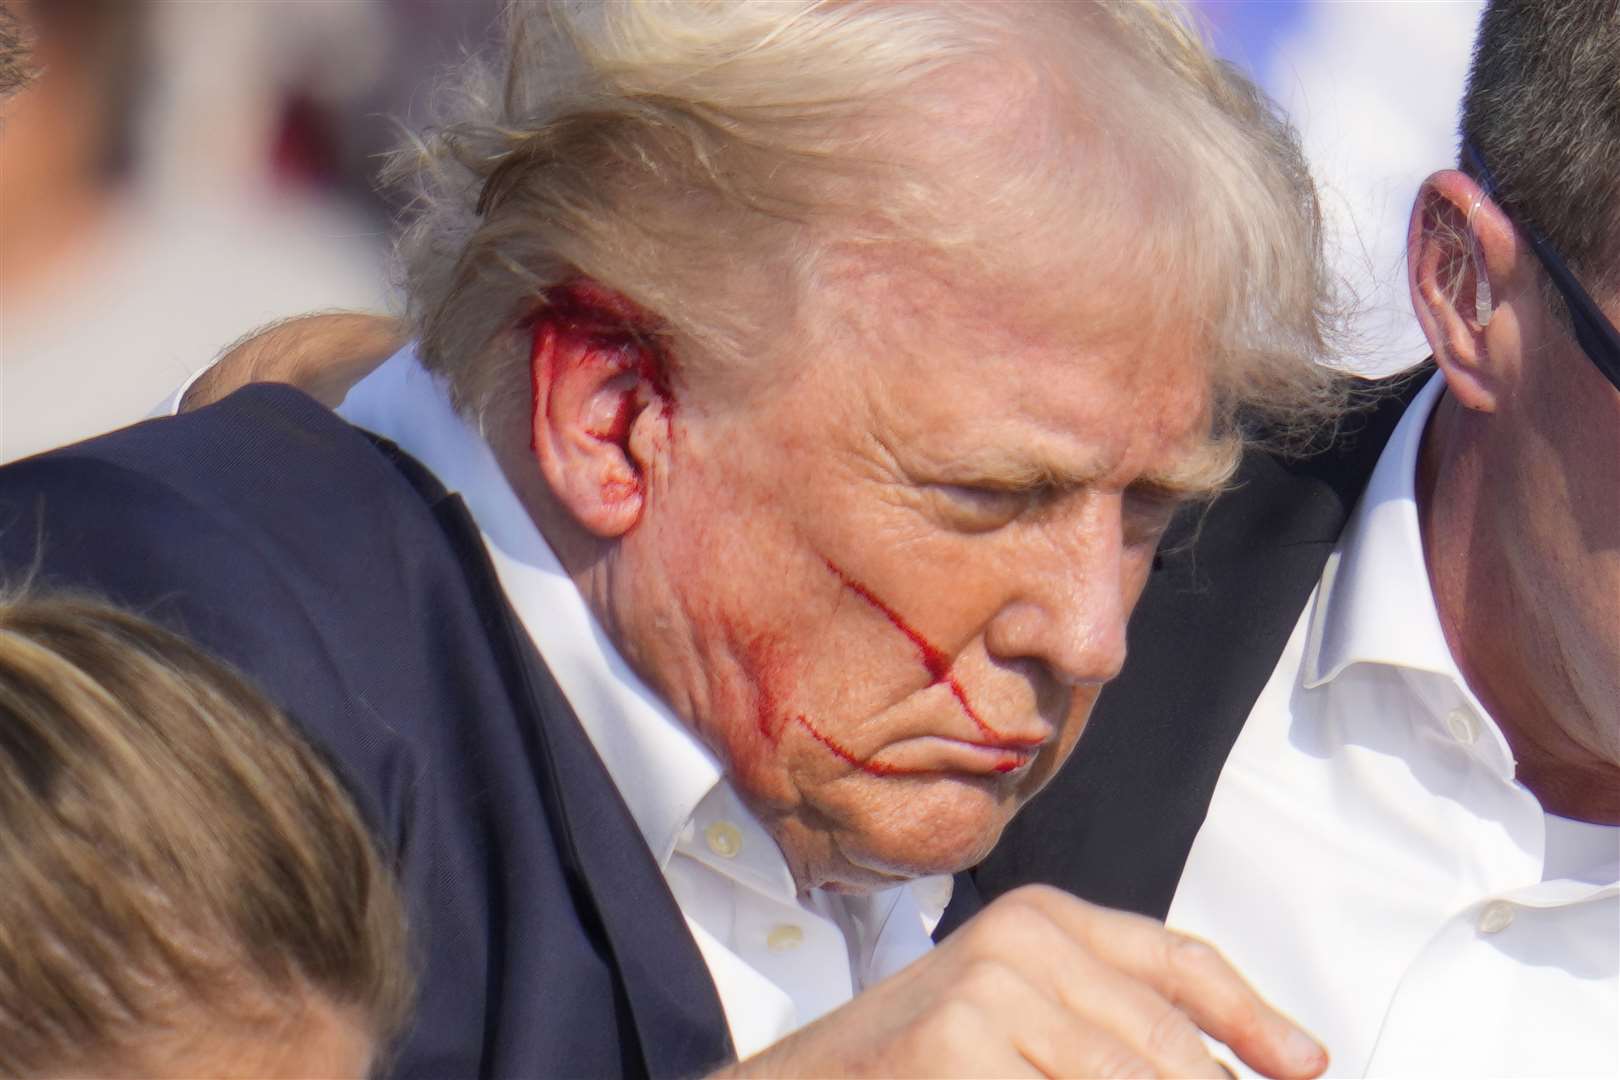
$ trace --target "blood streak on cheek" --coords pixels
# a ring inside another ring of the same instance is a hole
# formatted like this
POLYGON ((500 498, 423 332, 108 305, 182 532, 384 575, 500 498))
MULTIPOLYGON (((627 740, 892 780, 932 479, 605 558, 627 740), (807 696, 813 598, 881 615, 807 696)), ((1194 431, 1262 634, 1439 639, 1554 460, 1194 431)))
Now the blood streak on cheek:
MULTIPOLYGON (((890 623, 912 643, 919 653, 921 662, 934 684, 946 683, 964 713, 984 736, 999 741, 1004 737, 983 720, 973 706, 960 682, 951 673, 951 661, 943 651, 929 641, 897 612, 864 585, 853 578, 829 559, 824 559, 825 564, 842 584, 887 618, 890 623)), ((998 771, 1010 771, 1017 766, 1016 762, 997 767, 998 771)))
MULTIPOLYGON (((897 776, 930 774, 931 770, 890 765, 877 760, 863 759, 823 732, 801 714, 794 717, 795 722, 838 758, 858 769, 873 776, 897 776)), ((1027 762, 1021 755, 1012 755, 996 763, 992 768, 997 773, 1009 773, 1021 767, 1027 762)))
POLYGON ((733 650, 746 658, 746 665, 753 673, 755 701, 755 724, 764 744, 774 750, 779 749, 785 731, 795 723, 839 759, 862 771, 875 776, 889 776, 920 772, 863 759, 818 728, 802 714, 790 714, 784 704, 793 680, 785 661, 781 642, 767 635, 739 631, 734 627, 727 635, 733 650))
MULTIPOLYGON (((735 627, 727 634, 732 650, 745 658, 745 667, 754 674, 754 722, 765 746, 778 750, 785 731, 795 724, 841 761, 871 776, 884 777, 929 774, 932 770, 891 765, 862 757, 822 730, 802 713, 790 713, 784 706, 791 679, 780 642, 767 635, 742 631, 735 627)), ((933 684, 947 683, 960 706, 984 735, 999 742, 1007 741, 977 715, 959 682, 950 673, 950 659, 865 586, 856 581, 829 560, 823 560, 843 584, 884 615, 918 649, 933 684)), ((1011 773, 1027 763, 1026 755, 1014 752, 991 767, 998 773, 1011 773)))
MULTIPOLYGON (((808 733, 837 757, 858 769, 874 776, 886 776, 917 774, 927 770, 909 769, 888 765, 875 761, 862 759, 817 728, 804 715, 798 715, 793 719, 808 733)), ((1015 762, 1004 769, 998 764, 995 771, 1004 772, 1016 767, 1015 762)))
POLYGON ((782 732, 787 724, 783 702, 791 694, 793 675, 785 656, 785 647, 777 636, 750 628, 727 624, 724 631, 729 650, 741 659, 741 666, 748 672, 753 696, 754 723, 764 743, 773 748, 780 743, 782 732))

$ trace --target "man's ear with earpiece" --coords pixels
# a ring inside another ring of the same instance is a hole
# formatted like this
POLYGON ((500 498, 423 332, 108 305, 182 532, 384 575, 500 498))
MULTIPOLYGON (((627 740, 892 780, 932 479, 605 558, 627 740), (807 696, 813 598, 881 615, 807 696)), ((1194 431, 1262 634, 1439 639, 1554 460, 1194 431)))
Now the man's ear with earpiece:
POLYGON ((1473 261, 1475 276, 1474 294, 1475 300, 1475 320, 1481 328, 1488 326, 1493 312, 1493 301, 1483 247, 1474 231, 1477 213, 1485 198, 1485 194, 1482 189, 1474 195, 1467 217, 1468 240, 1473 261))
POLYGON ((1469 176, 1455 170, 1444 170, 1429 177, 1422 186, 1412 209, 1408 240, 1408 276, 1414 310, 1450 391, 1462 405, 1478 411, 1493 412, 1510 366, 1516 367, 1517 328, 1510 313, 1505 318, 1502 303, 1511 294, 1519 272, 1519 246, 1511 222, 1469 176))

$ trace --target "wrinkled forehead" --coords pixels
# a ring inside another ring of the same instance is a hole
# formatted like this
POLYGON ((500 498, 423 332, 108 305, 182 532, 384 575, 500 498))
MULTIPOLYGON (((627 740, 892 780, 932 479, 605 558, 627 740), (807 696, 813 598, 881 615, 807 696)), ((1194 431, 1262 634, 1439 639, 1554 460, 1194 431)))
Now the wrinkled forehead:
POLYGON ((765 357, 790 340, 797 354, 808 335, 860 332, 865 340, 916 333, 987 356, 1017 353, 1038 340, 1074 355, 1126 337, 1170 353, 1193 354, 1203 346, 1194 340, 1216 321, 1222 274, 1209 272, 1210 258, 1189 241, 1190 174, 1182 155, 1163 153, 1166 132, 1151 110, 1158 91, 1096 31, 1097 19, 1043 17, 1047 37, 1020 31, 1001 50, 952 62, 845 131, 854 155, 878 158, 879 167, 832 178, 806 195, 826 203, 771 259, 736 261, 708 296, 731 310, 776 311, 792 307, 793 333, 784 333, 780 319, 765 317, 749 351, 765 357), (791 297, 760 295, 787 280, 791 297))
POLYGON ((1022 274, 990 273, 936 251, 887 249, 844 252, 828 263, 801 309, 801 331, 810 343, 800 362, 825 366, 852 400, 858 397, 887 440, 935 463, 977 461, 1015 483, 1090 481, 1119 473, 1129 483, 1137 472, 1191 495, 1223 482, 1231 464, 1230 447, 1211 441, 1211 386, 1203 320, 1138 276, 1100 274, 1076 265, 1072 273, 1055 275, 1039 265, 1022 274))
POLYGON ((1099 33, 1099 18, 1049 20, 1049 38, 950 66, 918 87, 911 108, 897 111, 881 133, 912 166, 907 182, 924 192, 917 207, 908 205, 906 192, 895 199, 914 236, 1013 291, 1022 291, 1031 277, 1050 278, 1068 287, 1031 294, 1032 301, 1049 301, 1060 310, 1087 293, 1131 277, 1178 298, 1183 312, 1161 307, 1171 318, 1209 300, 1206 266, 1187 244, 1199 208, 1199 180, 1187 153, 1174 148, 1177 117, 1165 87, 1148 77, 1140 61, 1099 33))

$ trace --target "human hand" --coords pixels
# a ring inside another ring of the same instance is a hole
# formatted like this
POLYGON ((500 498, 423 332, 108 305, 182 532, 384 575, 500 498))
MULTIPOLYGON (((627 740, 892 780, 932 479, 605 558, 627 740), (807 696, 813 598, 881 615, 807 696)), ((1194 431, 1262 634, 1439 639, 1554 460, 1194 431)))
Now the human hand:
POLYGON ((1327 1067, 1327 1056, 1317 1043, 1262 1000, 1209 944, 1168 930, 1154 920, 1093 905, 1049 887, 1029 886, 1001 897, 925 957, 820 1020, 725 1072, 721 1077, 872 1076, 1222 1077, 1230 1075, 1207 1051, 1198 1028, 1219 1039, 1262 1075, 1290 1078, 1316 1077, 1327 1067))
POLYGON ((253 332, 230 348, 216 363, 193 382, 180 402, 179 412, 187 412, 211 404, 251 382, 282 382, 301 389, 330 408, 338 406, 351 387, 406 343, 408 332, 404 322, 391 317, 349 312, 333 312, 302 316, 274 323, 253 332))

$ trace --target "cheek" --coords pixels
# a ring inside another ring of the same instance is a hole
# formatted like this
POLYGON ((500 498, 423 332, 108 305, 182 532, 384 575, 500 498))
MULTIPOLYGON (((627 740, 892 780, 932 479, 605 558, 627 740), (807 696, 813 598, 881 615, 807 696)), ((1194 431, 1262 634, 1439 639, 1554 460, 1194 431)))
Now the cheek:
POLYGON ((785 726, 802 680, 800 665, 785 628, 792 626, 791 613, 775 610, 772 604, 793 590, 785 587, 781 576, 757 565, 742 567, 714 560, 713 548, 724 541, 710 532, 708 550, 691 551, 689 569, 671 568, 679 604, 690 623, 698 652, 703 705, 691 719, 700 737, 722 761, 739 790, 775 805, 793 800, 782 763, 785 726))

